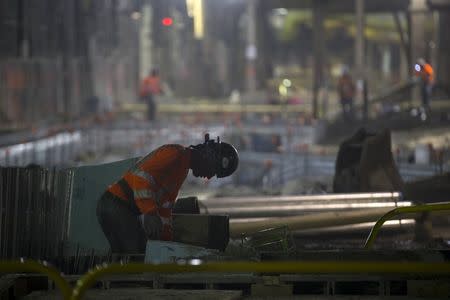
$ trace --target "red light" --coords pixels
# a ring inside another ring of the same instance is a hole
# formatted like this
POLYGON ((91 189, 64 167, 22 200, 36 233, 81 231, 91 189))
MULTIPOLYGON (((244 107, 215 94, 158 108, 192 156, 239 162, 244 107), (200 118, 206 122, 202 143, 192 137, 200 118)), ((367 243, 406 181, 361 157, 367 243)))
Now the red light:
POLYGON ((167 26, 171 26, 173 23, 173 19, 169 17, 166 17, 162 19, 162 25, 167 26))

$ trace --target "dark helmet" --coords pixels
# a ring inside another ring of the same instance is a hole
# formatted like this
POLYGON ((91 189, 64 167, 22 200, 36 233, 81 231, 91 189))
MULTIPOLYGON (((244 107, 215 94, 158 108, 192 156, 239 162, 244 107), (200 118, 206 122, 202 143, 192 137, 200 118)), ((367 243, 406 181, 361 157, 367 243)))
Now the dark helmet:
POLYGON ((219 178, 227 177, 228 176, 235 172, 238 166, 239 162, 239 158, 238 153, 234 146, 228 143, 221 142, 219 141, 216 145, 217 150, 219 157, 216 176, 219 178))
POLYGON ((219 136, 216 141, 209 138, 208 132, 205 136, 205 142, 196 146, 190 146, 193 148, 204 152, 205 158, 206 160, 211 162, 211 165, 214 165, 215 173, 217 178, 221 178, 226 177, 232 174, 237 169, 239 162, 239 156, 237 150, 231 144, 225 143, 220 141, 219 136))

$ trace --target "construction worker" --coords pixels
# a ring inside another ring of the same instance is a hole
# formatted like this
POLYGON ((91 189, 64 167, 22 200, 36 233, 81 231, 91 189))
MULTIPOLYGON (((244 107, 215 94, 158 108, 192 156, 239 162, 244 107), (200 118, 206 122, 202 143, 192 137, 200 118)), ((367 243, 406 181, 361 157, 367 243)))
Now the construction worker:
POLYGON ((430 100, 432 89, 434 82, 434 72, 432 66, 428 63, 422 58, 419 58, 415 66, 415 75, 419 78, 421 87, 422 105, 422 109, 426 111, 430 111, 430 100))
POLYGON ((353 80, 350 74, 348 67, 344 66, 342 70, 342 74, 339 78, 337 86, 341 104, 342 108, 342 112, 345 120, 352 120, 354 112, 353 104, 356 88, 353 80))
POLYGON ((148 76, 144 78, 140 86, 140 90, 139 92, 141 99, 147 103, 147 116, 149 121, 153 121, 155 118, 156 106, 155 97, 161 94, 162 90, 161 85, 158 69, 155 68, 150 71, 148 76))
POLYGON ((97 216, 103 231, 109 242, 113 253, 144 253, 147 239, 172 241, 172 208, 176 200, 179 191, 190 169, 195 177, 201 177, 209 179, 215 176, 219 178, 229 176, 237 169, 239 160, 238 153, 232 145, 219 141, 210 140, 206 133, 204 143, 193 146, 186 147, 176 144, 163 145, 144 157, 125 173, 121 179, 108 187, 106 191, 99 200, 97 207, 97 216))

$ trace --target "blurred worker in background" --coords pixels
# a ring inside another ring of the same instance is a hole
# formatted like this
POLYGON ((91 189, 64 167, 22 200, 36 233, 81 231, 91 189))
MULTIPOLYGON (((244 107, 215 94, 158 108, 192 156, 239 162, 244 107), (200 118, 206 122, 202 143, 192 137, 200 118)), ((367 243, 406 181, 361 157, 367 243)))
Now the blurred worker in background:
POLYGON ((147 103, 147 116, 149 121, 153 121, 155 119, 156 105, 156 99, 155 101, 156 96, 161 94, 162 90, 161 85, 158 69, 155 68, 150 71, 148 76, 143 79, 141 83, 140 88, 139 95, 140 93, 141 100, 147 103))
POLYGON ((109 242, 113 253, 144 253, 147 239, 172 241, 172 209, 182 184, 186 178, 190 168, 195 177, 203 177, 209 179, 215 176, 219 178, 229 176, 237 169, 239 160, 237 151, 232 145, 219 141, 210 140, 206 133, 204 143, 193 146, 186 147, 176 144, 163 145, 141 159, 131 168, 126 172, 120 180, 110 185, 97 204, 97 216, 102 229, 109 242))
POLYGON ((343 114, 345 120, 349 120, 353 119, 354 113, 353 103, 356 89, 354 82, 350 74, 348 67, 344 66, 342 70, 341 76, 339 77, 337 87, 343 114))
POLYGON ((419 58, 415 66, 415 75, 420 81, 421 88, 422 108, 423 110, 428 111, 430 110, 430 100, 432 89, 434 82, 434 74, 432 66, 428 63, 422 58, 419 58))

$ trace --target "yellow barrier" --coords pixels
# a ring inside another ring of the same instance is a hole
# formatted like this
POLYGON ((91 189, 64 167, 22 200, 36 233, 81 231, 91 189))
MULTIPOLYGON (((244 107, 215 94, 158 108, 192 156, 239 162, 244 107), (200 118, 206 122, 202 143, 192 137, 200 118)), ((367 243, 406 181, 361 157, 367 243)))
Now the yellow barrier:
POLYGON ((60 290, 64 298, 69 300, 72 290, 68 283, 60 274, 56 269, 34 261, 9 261, 7 262, 0 262, 0 273, 9 273, 26 272, 30 272, 41 273, 46 275, 53 280, 56 285, 60 290))
MULTIPOLYGON (((293 113, 306 112, 310 111, 310 106, 300 105, 291 105, 283 104, 277 105, 255 104, 245 104, 247 105, 232 104, 197 103, 193 104, 187 103, 183 104, 158 104, 158 112, 165 113, 293 113)), ((147 108, 146 104, 136 103, 123 103, 120 109, 120 112, 145 112, 147 108)))
POLYGON ((384 223, 384 222, 397 215, 405 213, 429 212, 433 211, 437 211, 450 210, 450 201, 445 203, 440 203, 419 205, 406 207, 399 207, 390 211, 381 217, 376 223, 372 229, 365 243, 364 248, 369 249, 371 248, 380 229, 384 223))
POLYGON ((45 274, 54 281, 61 291, 64 299, 79 300, 89 288, 103 275, 121 273, 139 273, 146 272, 169 273, 206 272, 242 272, 275 273, 329 274, 344 273, 383 274, 395 273, 398 274, 450 274, 450 263, 393 262, 332 262, 328 261, 306 262, 293 261, 273 262, 234 262, 210 263, 195 265, 163 264, 158 265, 133 263, 129 264, 114 264, 98 266, 84 275, 78 280, 75 288, 71 292, 71 287, 63 277, 55 269, 36 262, 31 261, 21 262, 14 261, 10 262, 0 262, 0 273, 35 272, 45 274))
POLYGON ((133 263, 125 265, 119 264, 112 264, 103 266, 99 266, 94 270, 90 271, 79 279, 73 291, 71 300, 76 300, 81 298, 87 289, 93 285, 100 276, 118 273, 138 273, 147 272, 170 273, 203 272, 253 272, 276 273, 310 273, 314 274, 333 273, 362 273, 366 274, 370 273, 383 274, 389 273, 406 274, 450 274, 450 263, 393 262, 331 262, 327 261, 321 262, 301 262, 295 261, 289 262, 285 261, 283 262, 234 262, 210 263, 195 265, 162 264, 158 265, 133 263))

